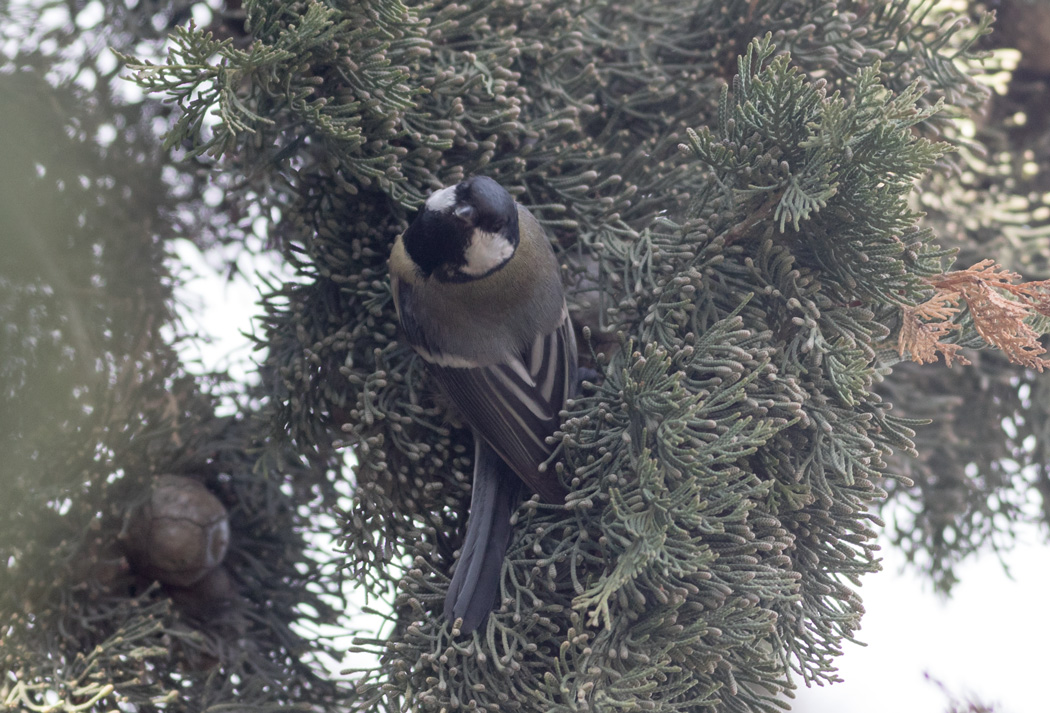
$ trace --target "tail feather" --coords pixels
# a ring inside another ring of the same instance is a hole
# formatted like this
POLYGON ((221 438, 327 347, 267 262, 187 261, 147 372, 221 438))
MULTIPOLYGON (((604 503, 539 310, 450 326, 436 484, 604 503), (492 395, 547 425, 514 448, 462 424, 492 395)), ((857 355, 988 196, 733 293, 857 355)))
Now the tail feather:
POLYGON ((519 502, 522 482, 513 471, 482 438, 475 436, 475 463, 472 496, 465 539, 446 598, 444 612, 450 622, 462 617, 461 633, 470 633, 484 621, 494 606, 499 589, 502 566, 511 536, 511 515, 519 502))

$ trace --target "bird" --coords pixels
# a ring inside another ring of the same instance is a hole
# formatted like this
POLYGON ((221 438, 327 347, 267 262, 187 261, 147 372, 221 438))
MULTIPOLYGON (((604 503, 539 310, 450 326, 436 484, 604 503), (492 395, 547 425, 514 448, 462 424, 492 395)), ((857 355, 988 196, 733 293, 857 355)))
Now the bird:
POLYGON ((543 467, 554 450, 547 442, 560 425, 559 413, 577 390, 577 346, 557 259, 548 236, 534 216, 491 177, 477 175, 430 193, 409 226, 395 241, 388 264, 395 310, 406 339, 473 432, 475 449, 472 491, 464 541, 452 574, 443 614, 463 634, 471 633, 486 620, 497 601, 503 561, 511 538, 513 512, 530 490, 549 503, 562 504, 567 493, 553 468, 543 467))

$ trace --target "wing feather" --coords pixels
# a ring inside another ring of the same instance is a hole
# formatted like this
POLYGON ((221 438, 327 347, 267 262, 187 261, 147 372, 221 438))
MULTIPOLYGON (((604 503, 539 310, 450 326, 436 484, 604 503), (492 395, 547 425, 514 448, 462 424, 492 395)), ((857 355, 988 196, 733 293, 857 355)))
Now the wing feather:
POLYGON ((541 473, 539 467, 550 455, 553 449, 545 441, 560 425, 559 412, 575 389, 577 356, 574 333, 566 310, 559 326, 549 334, 540 336, 520 354, 505 362, 485 367, 462 368, 430 362, 430 370, 459 409, 467 422, 533 490, 549 501, 560 502, 565 494, 553 470, 541 473))

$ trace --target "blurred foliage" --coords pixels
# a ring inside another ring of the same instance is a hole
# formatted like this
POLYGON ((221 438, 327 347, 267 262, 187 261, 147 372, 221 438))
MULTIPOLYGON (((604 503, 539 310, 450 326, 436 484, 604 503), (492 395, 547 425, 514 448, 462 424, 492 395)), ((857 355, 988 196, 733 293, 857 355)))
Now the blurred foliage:
POLYGON ((961 699, 955 694, 941 681, 927 673, 923 675, 927 681, 938 688, 943 694, 947 700, 946 713, 996 713, 997 709, 996 705, 983 702, 971 695, 967 695, 965 699, 961 699))
MULTIPOLYGON (((339 471, 333 457, 306 459, 266 440, 268 425, 251 418, 243 386, 235 404, 223 404, 218 395, 230 389, 222 376, 188 377, 174 348, 190 336, 174 318, 173 279, 167 268, 170 241, 199 222, 215 221, 200 201, 198 167, 176 163, 155 139, 154 124, 171 112, 153 102, 125 102, 117 89, 117 65, 68 20, 65 24, 40 32, 38 47, 8 59, 0 72, 0 225, 0 437, 5 511, 0 523, 0 698, 5 708, 24 710, 139 710, 204 711, 236 701, 257 711, 305 705, 330 706, 342 696, 317 662, 337 656, 329 638, 342 631, 341 576, 306 541, 315 527, 303 504, 335 504, 339 471), (228 510, 233 540, 221 568, 193 587, 162 587, 137 573, 122 554, 127 512, 164 472, 184 475, 204 484, 228 510)), ((138 45, 141 26, 102 25, 100 40, 138 45)), ((113 20, 132 18, 112 7, 113 20)), ((157 7, 154 19, 166 17, 168 8, 157 7)))
MULTIPOLYGON (((903 414, 932 421, 916 430, 915 444, 918 458, 893 458, 892 467, 916 483, 906 490, 892 484, 885 512, 890 515, 889 536, 919 568, 930 575, 937 590, 948 594, 957 580, 954 567, 965 558, 990 549, 1000 553, 1009 549, 1016 531, 1035 522, 1044 530, 1050 519, 1050 373, 1020 368, 996 352, 968 353, 974 364, 964 368, 900 365, 879 390, 903 414)), ((957 154, 953 172, 929 175, 913 196, 942 245, 958 250, 957 267, 965 268, 990 258, 1030 280, 1050 279, 1050 129, 1046 109, 1050 96, 1050 69, 1045 64, 1045 47, 1050 38, 1050 4, 1020 0, 990 3, 971 3, 972 14, 988 9, 998 13, 994 31, 978 40, 980 47, 1001 52, 984 63, 989 71, 990 101, 957 125, 971 136, 957 154)))
POLYGON ((3 254, 0 258, 0 389, 11 518, 0 518, 0 649, 5 703, 77 709, 206 710, 227 705, 367 710, 776 710, 779 690, 834 679, 834 659, 860 623, 859 577, 875 569, 880 507, 897 544, 947 592, 958 560, 989 547, 1006 548, 1023 522, 1050 520, 1046 376, 1016 367, 981 344, 965 311, 954 339, 974 364, 951 369, 896 362, 902 309, 930 299, 929 277, 991 258, 1031 280, 1047 278, 1047 82, 1038 2, 970 3, 959 17, 947 3, 794 1, 611 3, 588 0, 453 2, 229 2, 45 3, 0 9, 0 38, 18 48, 0 70, 3 254), (498 613, 472 639, 452 639, 439 612, 469 503, 470 439, 396 331, 386 276, 388 247, 429 191, 479 172, 503 182, 547 227, 565 264, 574 312, 595 347, 581 352, 603 373, 566 415, 557 467, 573 492, 564 508, 529 501, 519 510, 498 613), (171 239, 249 251, 272 247, 297 277, 265 288, 260 386, 187 376, 173 347, 193 337, 172 317, 171 239), (118 546, 125 511, 162 472, 200 479, 230 511, 232 538, 222 581, 190 590, 152 585, 130 569, 118 546), (382 660, 344 687, 320 671, 341 626, 343 576, 393 611, 381 637, 361 636, 354 647, 382 660), (330 512, 339 518, 345 557, 337 571, 313 549, 330 512), (354 474, 342 473, 333 442, 358 456, 354 474), (114 89, 122 72, 150 94, 114 89), (354 485, 352 502, 339 500, 345 480, 354 485), (1004 19, 991 33, 989 8, 1004 19))

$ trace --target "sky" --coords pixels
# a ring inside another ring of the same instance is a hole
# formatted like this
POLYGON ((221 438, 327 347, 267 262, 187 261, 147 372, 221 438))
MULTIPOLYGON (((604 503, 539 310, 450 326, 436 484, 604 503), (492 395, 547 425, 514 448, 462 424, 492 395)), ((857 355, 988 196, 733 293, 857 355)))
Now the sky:
MULTIPOLYGON (((1045 614, 1050 583, 1050 550, 1043 535, 1034 527, 1021 530, 1018 547, 1004 555, 1010 576, 992 552, 958 567, 959 582, 949 600, 934 594, 931 585, 913 570, 903 569, 903 556, 891 546, 883 546, 883 571, 866 577, 860 591, 866 611, 859 637, 867 646, 847 644, 838 666, 843 683, 799 691, 792 710, 801 713, 946 713, 949 696, 924 677, 924 672, 939 680, 960 701, 972 696, 987 704, 996 704, 995 713, 1045 713, 1050 710, 1044 678, 1050 661, 1050 617, 1045 614)), ((183 359, 198 373, 213 369, 230 369, 234 378, 246 378, 252 373, 250 342, 244 333, 250 333, 257 313, 258 290, 244 276, 258 269, 271 274, 280 271, 276 266, 241 253, 240 276, 230 281, 215 264, 221 256, 201 254, 188 240, 176 241, 175 260, 191 269, 182 271, 182 276, 196 275, 176 291, 183 325, 209 339, 181 341, 183 359)), ((363 663, 357 659, 344 665, 363 663)))
POLYGON ((886 713, 939 712, 947 710, 947 696, 923 677, 924 671, 942 682, 960 700, 974 694, 984 704, 995 704, 996 713, 1046 713, 1049 709, 1045 678, 1050 660, 1050 617, 1046 617, 1047 593, 1050 589, 1049 549, 1034 527, 1023 531, 1020 545, 1004 555, 1010 576, 992 552, 961 565, 957 571, 960 581, 949 600, 932 593, 932 586, 913 570, 902 571, 904 556, 893 547, 883 546, 883 572, 866 577, 860 591, 866 611, 859 637, 867 647, 848 646, 838 665, 842 683, 800 692, 794 710, 804 713, 886 713))

